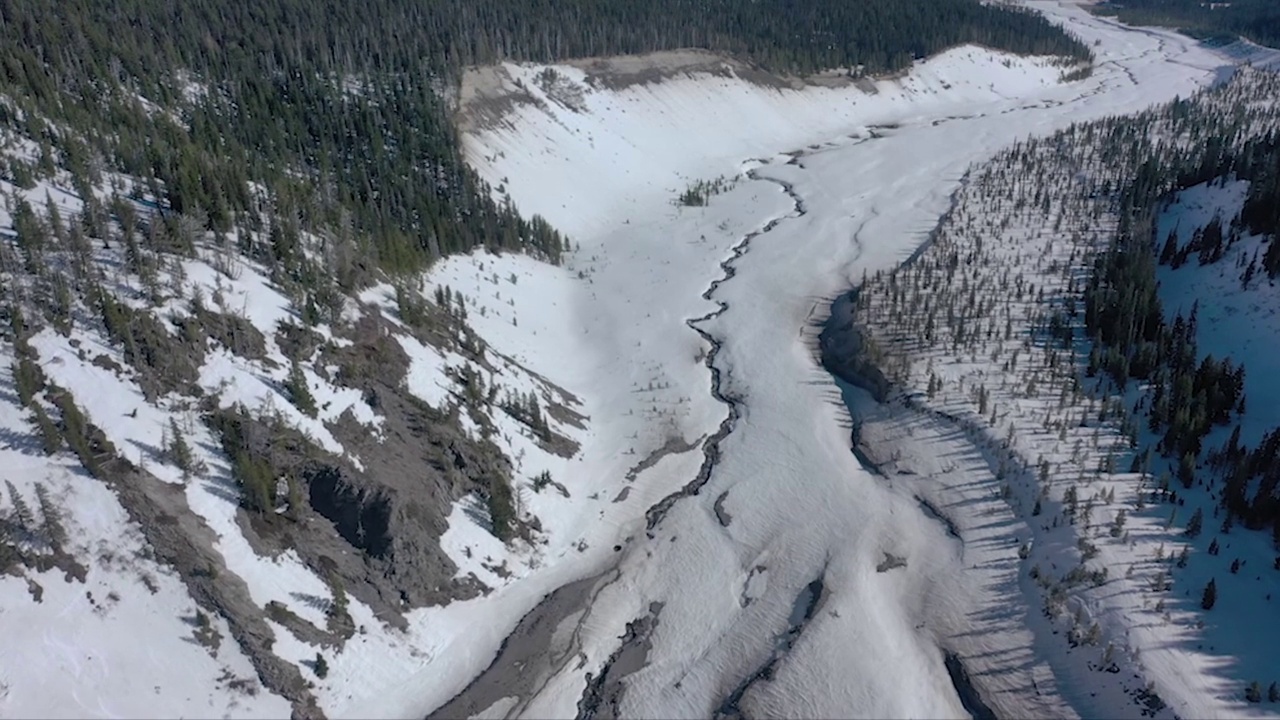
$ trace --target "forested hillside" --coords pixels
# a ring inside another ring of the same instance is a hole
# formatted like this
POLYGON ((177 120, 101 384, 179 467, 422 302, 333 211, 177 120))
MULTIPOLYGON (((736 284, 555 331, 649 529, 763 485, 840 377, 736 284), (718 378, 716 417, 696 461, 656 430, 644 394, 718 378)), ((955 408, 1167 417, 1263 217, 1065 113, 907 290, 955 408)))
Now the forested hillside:
MULTIPOLYGON (((1280 277, 1280 242, 1277 238, 1280 197, 1280 150, 1274 130, 1244 142, 1223 142, 1228 130, 1197 129, 1204 151, 1201 156, 1156 155, 1148 161, 1122 196, 1122 224, 1109 251, 1098 258, 1085 296, 1086 328, 1098 342, 1090 361, 1090 374, 1102 370, 1122 389, 1133 380, 1150 385, 1153 395, 1134 407, 1145 415, 1145 426, 1155 437, 1154 450, 1176 462, 1176 478, 1186 490, 1196 485, 1208 488, 1225 515, 1222 526, 1228 531, 1237 518, 1246 527, 1270 531, 1280 550, 1280 428, 1271 429, 1254 449, 1242 442, 1239 423, 1249 404, 1245 391, 1246 364, 1232 357, 1232 347, 1197 347, 1197 304, 1188 314, 1176 313, 1171 323, 1166 318, 1159 291, 1158 266, 1213 265, 1227 259, 1238 260, 1234 274, 1239 282, 1227 292, 1244 292, 1280 277), (1189 231, 1176 227, 1161 235, 1156 221, 1162 206, 1179 192, 1204 184, 1224 184, 1229 180, 1249 183, 1238 214, 1218 215, 1189 231), (1250 252, 1231 252, 1250 234, 1261 242, 1250 252), (1208 442, 1212 432, 1235 426, 1227 441, 1208 442)), ((1176 117, 1193 111, 1193 105, 1187 100, 1170 107, 1176 117)), ((1263 315, 1275 310, 1266 299, 1253 311, 1263 315)), ((1171 477, 1166 473, 1160 480, 1165 491, 1169 491, 1171 477)))
MULTIPOLYGON (((1076 125, 1052 137, 1019 143, 972 171, 924 250, 899 269, 867 278, 852 297, 852 321, 831 331, 829 366, 886 398, 969 440, 989 483, 967 483, 961 464, 948 458, 933 482, 916 484, 942 512, 963 518, 960 497, 993 502, 996 512, 982 514, 983 529, 1007 521, 1018 529, 1003 546, 1035 586, 1052 627, 1040 640, 1090 676, 1089 696, 1136 704, 1143 717, 1206 717, 1213 703, 1227 703, 1229 716, 1246 716, 1245 704, 1278 701, 1274 635, 1258 618, 1274 616, 1280 568, 1280 446, 1274 405, 1245 395, 1271 396, 1274 374, 1253 380, 1255 361, 1275 355, 1275 298, 1264 259, 1275 249, 1276 135, 1280 76, 1267 70, 1241 69, 1226 83, 1145 112, 1076 125), (1195 189, 1199 199, 1235 198, 1232 207, 1204 200, 1193 214, 1178 198, 1195 189), (1205 267, 1170 290, 1176 279, 1160 265, 1205 267), (1210 311, 1231 329, 1206 338, 1202 328, 1210 311)), ((896 448, 884 470, 896 482, 916 482, 913 458, 901 463, 896 448)), ((893 447, 884 425, 870 424, 867 448, 893 447)))
POLYGON ((564 239, 536 218, 522 220, 510 207, 491 200, 489 190, 464 166, 450 118, 449 99, 460 67, 507 58, 541 60, 697 46, 733 53, 776 70, 800 73, 836 66, 859 66, 866 72, 892 71, 953 44, 973 42, 1018 52, 1087 58, 1087 49, 1039 16, 965 0, 843 3, 801 2, 618 2, 583 0, 528 3, 507 0, 345 3, 283 0, 249 3, 202 0, 177 5, 149 0, 118 3, 0 1, 0 94, 9 100, 0 110, 0 123, 21 125, 25 135, 44 138, 40 167, 28 170, 9 160, 6 175, 24 179, 50 166, 57 151, 76 176, 90 181, 105 167, 151 181, 167 209, 195 217, 215 232, 258 222, 247 181, 263 183, 284 223, 275 253, 288 263, 299 227, 329 228, 353 260, 336 277, 347 288, 357 283, 369 264, 406 270, 448 253, 477 247, 527 248, 555 261, 564 239))

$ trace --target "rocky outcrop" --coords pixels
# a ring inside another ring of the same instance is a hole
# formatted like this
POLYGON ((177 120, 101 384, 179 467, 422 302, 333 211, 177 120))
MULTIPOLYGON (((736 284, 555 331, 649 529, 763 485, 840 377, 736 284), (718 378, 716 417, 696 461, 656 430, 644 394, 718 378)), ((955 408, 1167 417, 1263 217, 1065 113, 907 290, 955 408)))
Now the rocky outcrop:
POLYGON ((854 315, 858 290, 854 289, 840 297, 833 303, 830 316, 818 338, 822 364, 832 374, 853 385, 867 391, 879 402, 885 402, 892 385, 871 356, 868 337, 854 315))
POLYGON ((347 452, 342 457, 327 451, 299 432, 267 416, 244 412, 237 408, 213 410, 209 419, 230 458, 243 454, 269 468, 275 482, 275 512, 241 511, 241 528, 257 552, 270 555, 292 550, 323 579, 369 605, 381 620, 401 627, 405 610, 475 597, 488 589, 473 576, 455 578, 458 568, 439 545, 454 503, 470 493, 486 499, 499 486, 510 483, 511 462, 490 442, 473 438, 463 431, 454 412, 433 408, 412 395, 401 381, 409 361, 383 321, 375 318, 356 328, 353 344, 330 352, 325 361, 338 366, 339 382, 362 391, 384 420, 376 433, 346 414, 328 427, 347 452))

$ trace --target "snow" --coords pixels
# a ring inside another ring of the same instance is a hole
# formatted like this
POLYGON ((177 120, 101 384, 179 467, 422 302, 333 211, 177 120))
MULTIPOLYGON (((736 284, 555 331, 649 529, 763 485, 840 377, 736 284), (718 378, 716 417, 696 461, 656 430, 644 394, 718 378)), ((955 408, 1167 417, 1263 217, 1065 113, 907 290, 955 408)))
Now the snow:
MULTIPOLYGON (((170 395, 148 403, 119 349, 111 346, 84 314, 67 337, 46 327, 29 340, 49 380, 70 391, 90 421, 102 428, 121 455, 169 483, 182 484, 192 511, 211 527, 228 570, 245 580, 253 602, 262 607, 275 601, 308 622, 324 628, 332 590, 290 550, 273 557, 258 556, 241 532, 237 489, 227 461, 191 399, 170 395), (168 431, 175 421, 204 470, 187 479, 163 458, 168 431)), ((199 385, 218 396, 221 408, 243 403, 251 413, 275 416, 335 453, 345 453, 326 425, 348 412, 377 436, 383 421, 356 391, 335 385, 316 373, 313 359, 300 365, 320 412, 314 419, 299 411, 281 391, 291 365, 274 340, 280 322, 301 323, 291 301, 258 265, 202 242, 195 259, 170 259, 158 282, 167 295, 153 308, 138 278, 120 273, 111 289, 133 308, 153 311, 161 320, 184 317, 197 293, 211 311, 239 315, 264 335, 266 358, 254 361, 210 344, 200 370, 199 385)), ((578 282, 568 272, 521 257, 481 254, 449 260, 419 280, 425 296, 445 282, 466 297, 473 323, 497 338, 491 374, 458 354, 424 344, 405 333, 396 336, 411 358, 409 388, 437 407, 449 402, 459 390, 444 369, 469 364, 505 391, 537 394, 542 401, 581 411, 578 401, 516 361, 531 358, 568 385, 575 379, 577 351, 567 317, 541 313, 578 282)), ((4 664, 0 709, 19 715, 287 715, 288 703, 262 692, 253 700, 226 682, 254 676, 220 618, 213 618, 225 640, 219 662, 191 660, 186 674, 154 673, 141 693, 129 682, 110 681, 64 662, 54 650, 19 666, 4 664), (77 691, 68 695, 30 694, 29 689, 63 681, 77 691)), ((361 631, 340 652, 325 651, 331 674, 316 690, 323 708, 340 711, 364 688, 406 683, 406 674, 425 668, 438 677, 440 698, 464 685, 480 655, 467 664, 468 644, 478 637, 495 647, 503 631, 496 623, 488 634, 476 630, 496 607, 513 617, 536 599, 537 586, 506 596, 411 612, 407 632, 395 631, 358 601, 350 600, 350 611, 361 631)), ((590 482, 574 482, 570 469, 585 465, 581 456, 566 458, 543 451, 518 422, 491 408, 499 446, 514 462, 522 501, 545 529, 535 544, 505 548, 483 529, 483 517, 456 512, 442 542, 466 574, 473 572, 495 589, 529 573, 549 554, 580 556, 581 529, 604 502, 590 482), (545 470, 567 488, 568 498, 553 488, 533 493, 531 479, 545 470), (491 555, 504 575, 477 565, 491 555)), ((110 611, 84 612, 86 622, 65 627, 84 634, 83 647, 124 667, 186 658, 196 646, 190 641, 195 606, 177 578, 166 579, 154 600, 136 579, 124 577, 110 611), (146 646, 127 641, 142 629, 164 635, 146 646), (139 661, 131 654, 148 647, 159 648, 139 661)), ((45 577, 33 574, 46 588, 46 602, 29 610, 25 581, 6 578, 3 591, 20 597, 4 620, 7 635, 11 619, 35 630, 65 626, 56 617, 79 591, 45 577)), ((127 521, 111 493, 96 480, 74 478, 93 493, 66 495, 75 517, 84 512, 116 512, 104 526, 115 531, 127 521)), ((4 183, 5 194, 22 194, 41 213, 47 193, 67 218, 80 207, 79 198, 48 183, 26 191, 4 183)), ((1 405, 5 447, 37 443, 13 398, 1 405)), ((301 666, 307 678, 316 650, 276 625, 276 654, 301 666)), ((140 555, 142 539, 135 531, 118 540, 109 532, 93 542, 105 552, 140 555)), ((393 291, 380 285, 359 298, 397 326, 393 291)), ((24 493, 40 476, 29 469, 71 466, 33 457, 16 466, 24 493)), ((579 439, 585 430, 548 416, 552 430, 579 439)), ((121 267, 115 250, 99 250, 94 260, 108 267, 121 267)), ((350 344, 323 323, 312 329, 336 345, 350 344)), ((88 584, 97 594, 103 571, 93 565, 88 584)), ((348 303, 342 316, 353 320, 362 310, 348 303)))
MULTIPOLYGON (((872 311, 886 327, 875 336, 901 378, 908 402, 876 407, 852 392, 867 447, 880 448, 891 485, 927 499, 953 522, 963 543, 961 592, 986 585, 977 607, 1015 609, 1006 616, 981 610, 972 616, 987 625, 977 637, 971 620, 952 625, 946 645, 972 659, 979 683, 1024 683, 1022 692, 1007 695, 984 688, 1000 716, 1137 716, 1136 696, 1148 681, 1168 705, 1155 716, 1232 717, 1262 713, 1242 700, 1249 681, 1272 681, 1275 635, 1256 620, 1269 614, 1278 584, 1270 566, 1274 553, 1265 534, 1243 533, 1218 538, 1233 545, 1229 558, 1206 553, 1213 532, 1189 540, 1182 530, 1196 507, 1215 514, 1215 503, 1202 488, 1179 489, 1176 505, 1149 501, 1154 481, 1131 472, 1098 469, 1109 456, 1123 469, 1133 454, 1116 418, 1100 422, 1093 398, 1083 411, 1059 386, 1064 371, 1046 372, 1046 343, 1029 343, 1032 302, 998 297, 995 308, 1011 308, 1012 334, 986 335, 974 350, 952 351, 949 330, 938 344, 923 341, 925 308, 885 313, 886 283, 876 280, 860 288, 860 299, 881 298, 872 311), (1216 576, 1221 597, 1232 596, 1235 611, 1199 612, 1200 591, 1216 576), (1061 515, 1067 486, 1078 487, 1084 520, 1067 523, 1061 515), (1088 637, 1096 623, 1098 640, 1067 650, 1062 639, 1072 631, 1088 637), (974 400, 980 385, 990 391, 990 402, 974 400), (1185 546, 1189 554, 1186 568, 1173 560, 1185 546), (1238 576, 1228 568, 1236 558, 1244 563, 1238 576), (1035 479, 1038 458, 1044 458, 1043 478, 1035 479), (1023 353, 1014 371, 1010 350, 1023 353), (1043 604, 1046 613, 1026 610, 1028 604, 1043 604), (941 389, 929 390, 934 376, 942 378, 941 389)), ((951 282, 977 288, 981 299, 1006 276, 1033 283, 1051 301, 1065 292, 1069 270, 1079 275, 1115 228, 1115 217, 1102 205, 1066 212, 1063 196, 1092 187, 1078 182, 1079 167, 1091 168, 1088 156, 1040 168, 1035 188, 1055 191, 1044 210, 1013 199, 1026 176, 1000 172, 1010 164, 1007 157, 973 177, 959 192, 934 245, 923 251, 919 262, 937 263, 954 251, 965 257, 980 245, 986 250, 951 282)), ((1181 194, 1158 221, 1162 234, 1185 223, 1185 235, 1217 212, 1228 218, 1237 211, 1245 188, 1230 180, 1225 186, 1197 186, 1181 194)), ((1187 306, 1196 298, 1206 308, 1238 290, 1238 279, 1235 288, 1210 281, 1161 291, 1187 306)), ((1088 147, 1078 135, 1064 139, 1064 147, 1088 147)), ((1218 277, 1218 268, 1196 268, 1202 279, 1218 277)), ((1059 365, 1078 375, 1079 357, 1059 365)), ((957 593, 947 592, 940 625, 957 593)), ((916 287, 911 279, 897 281, 912 297, 916 287)), ((1239 343, 1207 347, 1232 354, 1239 343)), ((1238 109, 1236 98, 1226 97, 1224 106, 1238 109)), ((1000 311, 977 314, 999 320, 1000 311)))
MULTIPOLYGON (((1164 265, 1159 269, 1160 295, 1169 320, 1179 314, 1189 318, 1194 304, 1197 309, 1197 345, 1203 354, 1211 353, 1220 358, 1227 356, 1246 366, 1245 391, 1249 411, 1241 418, 1241 442, 1256 447, 1264 433, 1280 425, 1280 384, 1273 380, 1280 376, 1280 353, 1276 353, 1272 340, 1280 334, 1280 291, 1261 268, 1261 258, 1268 244, 1265 237, 1244 233, 1219 261, 1203 267, 1194 258, 1177 270, 1164 265), (1257 255, 1259 271, 1246 289, 1241 282, 1244 267, 1257 255)), ((1170 231, 1177 231, 1180 247, 1187 244, 1196 228, 1202 228, 1217 214, 1226 233, 1242 206, 1250 185, 1247 181, 1229 180, 1221 184, 1204 183, 1182 191, 1157 220, 1157 237, 1162 244, 1170 231)), ((1209 444, 1220 445, 1225 436, 1209 444)))
POLYGON ((47 329, 31 340, 51 381, 71 391, 87 417, 104 430, 121 455, 170 482, 182 483, 179 469, 162 463, 161 454, 170 416, 179 418, 179 427, 185 428, 194 454, 209 467, 210 472, 185 484, 190 506, 220 537, 218 548, 232 570, 245 579, 255 600, 264 606, 272 599, 285 604, 303 617, 324 624, 324 612, 297 601, 297 592, 327 598, 331 591, 305 567, 292 551, 272 559, 257 555, 242 534, 236 517, 239 492, 231 479, 227 461, 214 451, 218 442, 202 423, 192 421, 189 412, 180 406, 164 409, 148 404, 137 386, 95 365, 88 359, 102 352, 123 365, 124 361, 116 350, 100 345, 100 339, 89 333, 66 339, 47 329), (72 338, 93 351, 82 361, 70 347, 72 338))
POLYGON ((764 88, 737 77, 677 76, 659 83, 635 86, 616 92, 591 89, 583 70, 567 65, 552 66, 565 82, 582 89, 582 107, 568 112, 535 79, 544 66, 505 64, 510 88, 518 84, 536 100, 519 106, 501 125, 467 136, 465 147, 486 179, 495 186, 503 185, 524 212, 541 214, 573 239, 589 233, 611 231, 618 221, 637 221, 654 211, 655 201, 671 200, 692 181, 737 175, 740 161, 852 136, 867 137, 873 127, 984 113, 989 103, 1031 96, 1055 85, 1063 69, 1042 58, 1025 58, 966 46, 955 48, 917 64, 904 79, 875 81, 871 92, 852 86, 842 88, 810 87, 801 91, 764 88))
MULTIPOLYGON (((956 573, 953 544, 936 522, 923 517, 907 486, 888 488, 848 453, 847 412, 832 381, 813 361, 811 322, 823 319, 829 298, 868 270, 890 268, 916 248, 970 165, 1028 132, 1042 135, 1074 122, 1144 107, 1213 82, 1227 59, 1165 31, 1135 31, 1098 19, 1067 3, 1030 2, 1092 43, 1100 63, 1091 79, 1062 85, 1060 67, 963 46, 921 63, 902 79, 876 81, 874 94, 854 87, 776 90, 737 77, 685 76, 616 91, 588 87, 579 113, 546 97, 533 80, 542 67, 506 65, 543 104, 521 105, 502 125, 475 130, 466 137, 469 160, 525 212, 543 214, 576 243, 563 269, 524 257, 480 252, 446 259, 417 280, 425 299, 444 284, 465 297, 469 325, 487 342, 492 369, 397 333, 410 361, 408 389, 436 408, 455 403, 458 388, 445 371, 469 364, 490 384, 566 406, 585 417, 584 428, 550 418, 551 428, 581 444, 574 457, 545 452, 524 427, 494 408, 495 441, 513 462, 520 501, 544 531, 532 542, 501 546, 479 526, 469 497, 453 506, 442 543, 463 574, 473 573, 493 589, 486 596, 408 613, 406 631, 392 630, 354 598, 349 609, 360 630, 340 652, 324 651, 330 674, 321 682, 307 666, 318 650, 275 626, 278 653, 317 682, 316 695, 329 717, 420 717, 462 690, 492 659, 503 638, 545 593, 617 564, 619 579, 604 590, 577 627, 585 660, 550 678, 537 698, 523 698, 529 716, 574 715, 586 672, 597 672, 629 623, 654 601, 665 603, 646 667, 629 678, 623 713, 640 716, 707 716, 741 680, 756 670, 789 625, 796 596, 820 574, 829 591, 822 607, 770 683, 756 684, 742 706, 762 715, 964 716, 942 665, 938 640, 979 608, 1017 607, 1008 617, 976 616, 975 628, 990 629, 973 645, 1001 653, 1000 663, 1025 661, 1030 668, 1010 681, 1009 708, 1069 715, 1070 704, 1053 688, 1059 669, 1031 657, 1032 630, 1018 628, 1028 602, 1004 564, 973 575, 956 573), (635 471, 673 439, 700 447, 725 418, 725 407, 709 395, 708 344, 685 322, 700 317, 696 325, 723 344, 715 362, 723 393, 739 400, 742 417, 721 447, 721 462, 699 495, 677 502, 649 539, 644 511, 691 481, 703 461, 699 450, 669 454, 635 471), (704 208, 675 207, 673 200, 692 183, 722 177, 736 181, 704 208), (885 552, 909 557, 908 571, 874 572, 885 552), (1031 701, 1013 683, 1030 674, 1045 696, 1031 701), (543 470, 567 490, 531 488, 543 470), (724 492, 727 528, 717 522, 712 502, 724 492), (731 263, 736 275, 704 297, 731 263)), ((291 554, 259 558, 244 540, 236 520, 235 488, 216 442, 173 397, 150 406, 130 377, 117 377, 87 361, 99 353, 121 359, 92 332, 72 335, 86 352, 46 330, 32 341, 54 380, 67 387, 127 456, 169 482, 183 481, 146 449, 160 447, 171 417, 189 431, 209 475, 185 484, 191 508, 216 532, 228 569, 244 578, 257 604, 274 601, 323 626, 323 614, 298 595, 329 598, 328 586, 291 554)), ((268 363, 238 357, 212 347, 201 370, 201 386, 224 389, 222 401, 274 413, 336 453, 345 452, 323 423, 349 410, 376 432, 380 419, 356 394, 306 372, 322 413, 312 420, 296 410, 278 388, 290 367, 273 339, 281 320, 297 320, 284 293, 250 262, 221 273, 216 249, 183 264, 182 295, 220 291, 227 312, 240 312, 267 337, 268 363)), ((106 641, 142 627, 176 646, 162 669, 162 703, 113 678, 111 686, 82 684, 85 703, 104 703, 116 714, 284 715, 280 699, 214 690, 216 666, 203 649, 180 640, 191 632, 178 618, 195 607, 175 579, 156 596, 162 611, 123 594, 102 645, 126 654, 144 646, 106 641)), ((971 479, 964 532, 987 532, 966 543, 964 561, 986 567, 1009 530, 981 519, 989 484, 981 469, 943 463, 946 438, 924 443, 916 454, 921 470, 971 479)), ((80 714, 89 710, 44 694, 39 704, 11 688, 36 686, 42 664, 1 664, 10 695, 0 692, 2 714, 80 714)), ((343 313, 380 312, 397 325, 393 287, 369 289, 343 313)), ((51 185, 24 192, 42 209, 45 191, 70 210, 78 200, 51 185)), ((53 590, 20 627, 51 627, 53 590)), ((496 697, 486 714, 504 715, 521 701, 496 697)), ((112 507, 109 492, 75 511, 112 507)), ((240 657, 225 661, 241 677, 252 673, 240 657)), ((582 70, 556 67, 573 82, 582 83, 582 70)), ((0 428, 22 428, 20 418, 5 418, 0 428)), ((0 592, 26 593, 6 578, 0 592)))
MULTIPOLYGON (((814 361, 810 323, 823 318, 829 298, 856 283, 862 272, 892 267, 915 249, 945 209, 964 169, 1020 136, 1045 134, 1074 122, 1140 109, 1213 83, 1229 60, 1173 32, 1130 30, 1065 3, 1030 3, 1080 35, 1099 55, 1092 78, 1060 85, 1050 68, 964 47, 919 65, 908 82, 883 81, 877 94, 819 88, 791 92, 757 87, 739 78, 686 77, 615 91, 585 88, 579 112, 550 100, 518 106, 509 122, 476 130, 467 138, 470 160, 524 211, 542 213, 580 245, 568 264, 587 273, 593 292, 577 310, 600 368, 573 387, 628 408, 619 379, 656 371, 669 378, 685 438, 711 433, 726 411, 706 395, 707 373, 689 361, 701 344, 678 324, 714 310, 698 298, 718 273, 693 257, 700 244, 717 265, 749 230, 781 221, 731 264, 737 274, 714 292, 729 310, 698 325, 724 344, 717 361, 724 393, 740 399, 742 416, 722 446, 720 463, 699 496, 676 503, 650 541, 634 536, 619 562, 622 579, 600 593, 582 637, 588 664, 557 675, 526 711, 529 715, 571 715, 582 693, 584 672, 597 672, 629 622, 656 601, 664 604, 645 667, 629 677, 621 712, 639 716, 706 716, 769 655, 800 591, 821 574, 831 596, 770 683, 759 683, 747 694, 752 712, 768 715, 956 716, 963 713, 942 667, 938 641, 983 608, 1022 607, 985 624, 995 657, 973 671, 989 673, 1025 658, 1027 667, 1004 683, 1037 681, 1044 695, 1010 691, 1002 706, 1013 715, 1072 714, 1087 686, 1077 671, 1027 656, 1031 637, 1024 616, 1035 615, 1008 564, 985 575, 956 573, 952 545, 903 488, 889 489, 853 460, 836 387, 814 361), (793 186, 807 213, 798 219, 778 183, 745 179, 701 210, 675 208, 670 201, 691 183, 750 170, 793 186), (885 552, 909 556, 909 571, 873 572, 885 552), (731 525, 720 527, 710 506, 725 491, 731 525), (941 79, 967 78, 970 85, 944 89, 941 79), (778 152, 799 151, 793 165, 777 161, 778 152), (767 584, 751 573, 761 563, 768 567, 767 584), (755 600, 744 608, 738 601, 745 588, 755 600)), ((1011 536, 973 500, 964 510, 969 530, 992 524, 974 543, 1007 543, 1011 536)), ((935 472, 982 491, 980 468, 963 474, 957 461, 935 472)), ((536 98, 538 66, 506 67, 536 98)), ((618 412, 594 420, 591 432, 604 436, 622 422, 618 412)), ((920 462, 947 449, 940 443, 918 448, 920 462)), ((1133 704, 1108 695, 1102 714, 1133 704)), ((555 70, 580 85, 583 74, 568 65, 555 70)), ((650 470, 650 482, 672 483, 650 470)))
MULTIPOLYGON (((89 568, 84 583, 66 578, 59 569, 0 577, 0 618, 7 648, 23 651, 0 653, 0 712, 11 717, 78 717, 283 716, 289 713, 289 703, 258 688, 255 670, 231 638, 224 620, 213 618, 213 626, 224 640, 215 654, 194 640, 196 606, 173 571, 153 561, 139 531, 111 491, 89 478, 70 457, 46 458, 39 449, 40 441, 15 400, 1 403, 0 481, 11 482, 33 508, 35 483, 44 483, 58 503, 75 552, 89 568), (229 680, 248 680, 254 694, 228 686, 229 680), (29 579, 43 588, 39 603, 28 592, 29 579)), ((0 375, 8 378, 13 354, 0 348, 0 375)))
MULTIPOLYGON (((411 392, 416 396, 434 407, 443 407, 450 397, 450 385, 445 373, 449 363, 444 354, 432 346, 412 341, 404 336, 397 336, 397 340, 406 352, 410 361, 406 381, 411 392)), ((462 358, 454 357, 454 364, 460 364, 462 358)))

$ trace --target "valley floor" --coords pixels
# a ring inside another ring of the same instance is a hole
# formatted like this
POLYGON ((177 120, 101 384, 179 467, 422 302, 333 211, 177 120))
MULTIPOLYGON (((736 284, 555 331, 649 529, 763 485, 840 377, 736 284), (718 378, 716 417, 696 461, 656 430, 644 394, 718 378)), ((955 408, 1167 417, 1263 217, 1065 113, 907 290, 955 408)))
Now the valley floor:
MULTIPOLYGON (((595 365, 574 387, 593 387, 598 408, 629 408, 646 419, 594 412, 595 431, 635 439, 628 447, 643 456, 675 435, 691 442, 714 435, 728 406, 733 429, 706 452, 715 465, 695 494, 675 501, 656 525, 645 527, 638 512, 695 478, 703 452, 670 457, 641 475, 616 527, 593 535, 620 552, 585 553, 578 577, 616 568, 595 590, 588 613, 564 621, 580 661, 549 669, 537 697, 520 697, 519 709, 529 716, 570 715, 602 697, 590 678, 626 681, 604 699, 618 713, 641 716, 706 716, 715 712, 786 716, 966 716, 937 648, 963 632, 1003 638, 1009 645, 989 648, 983 674, 1000 675, 995 701, 1002 716, 1067 715, 1099 709, 1075 704, 1088 689, 1027 652, 1026 601, 1009 567, 966 573, 976 550, 947 541, 947 528, 924 512, 907 486, 884 482, 849 452, 849 416, 837 387, 815 360, 815 336, 833 298, 868 273, 896 266, 923 243, 967 168, 1019 137, 1047 134, 1068 124, 1130 111, 1197 90, 1228 75, 1234 60, 1173 33, 1125 28, 1062 2, 1030 3, 1091 43, 1099 57, 1092 77, 1062 85, 1056 68, 964 47, 923 63, 904 80, 879 82, 873 95, 860 88, 763 91, 737 80, 676 77, 657 85, 605 92, 575 67, 558 69, 578 89, 566 105, 564 87, 539 89, 536 67, 506 66, 534 98, 468 138, 475 165, 525 211, 542 213, 580 245, 571 262, 589 281, 577 310, 595 365), (732 180, 705 208, 678 208, 672 200, 695 180, 732 180), (689 319, 715 346, 710 380, 702 367, 706 345, 681 326, 689 319), (907 559, 905 569, 877 572, 888 555, 907 559), (627 385, 646 389, 640 404, 626 397, 627 385), (626 628, 637 621, 647 629, 638 641, 626 628)), ((500 716, 516 705, 513 698, 488 697, 500 716)), ((981 526, 981 502, 959 523, 981 526)), ((942 439, 919 453, 947 453, 942 439)), ((1011 541, 999 532, 977 544, 1011 541)), ((1136 716, 1137 706, 1104 709, 1136 716)), ((959 446, 955 466, 969 461, 959 446)))

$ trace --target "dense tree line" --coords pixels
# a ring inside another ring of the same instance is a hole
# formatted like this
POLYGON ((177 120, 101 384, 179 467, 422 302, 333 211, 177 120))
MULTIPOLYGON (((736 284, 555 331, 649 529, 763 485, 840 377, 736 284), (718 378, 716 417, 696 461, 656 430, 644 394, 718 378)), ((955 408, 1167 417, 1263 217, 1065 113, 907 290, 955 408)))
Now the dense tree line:
POLYGON ((1193 36, 1216 40, 1233 40, 1238 35, 1262 44, 1274 46, 1280 45, 1280 6, 1271 0, 1233 0, 1229 2, 1204 2, 1200 0, 1112 0, 1098 6, 1097 11, 1117 15, 1123 22, 1141 25, 1156 25, 1176 27, 1193 36))
POLYGON ((1274 131, 1234 143, 1228 140, 1239 133, 1241 117, 1207 116, 1190 101, 1178 101, 1165 110, 1171 117, 1207 139, 1189 148, 1159 147, 1148 155, 1120 196, 1120 222, 1109 249, 1097 257, 1085 292, 1086 328, 1096 343, 1090 358, 1090 370, 1104 370, 1121 389, 1131 380, 1147 381, 1153 390, 1144 406, 1148 428, 1159 436, 1156 449, 1176 462, 1178 479, 1188 488, 1200 480, 1216 494, 1231 523, 1235 517, 1250 528, 1270 528, 1280 548, 1280 429, 1274 430, 1253 450, 1242 445, 1238 426, 1223 448, 1206 448, 1203 441, 1214 427, 1229 426, 1246 408, 1243 365, 1208 354, 1202 357, 1196 345, 1197 306, 1167 322, 1157 292, 1157 266, 1177 267, 1194 259, 1201 265, 1218 262, 1245 231, 1267 236, 1267 248, 1261 261, 1256 256, 1240 275, 1246 288, 1256 274, 1280 275, 1277 209, 1280 205, 1280 144, 1274 131), (1155 237, 1154 217, 1175 193, 1206 182, 1221 182, 1231 177, 1252 182, 1241 213, 1230 220, 1217 216, 1193 231, 1189 241, 1181 245, 1175 232, 1164 238, 1155 237), (1201 459, 1213 473, 1198 472, 1201 459))
POLYGON ((0 172, 23 184, 60 163, 85 184, 100 182, 105 168, 143 179, 166 210, 191 216, 215 232, 267 230, 261 214, 276 218, 269 247, 248 248, 298 271, 298 232, 322 230, 338 250, 338 282, 353 284, 374 264, 393 270, 412 269, 443 255, 476 247, 528 249, 557 260, 566 240, 539 218, 523 219, 464 165, 449 100, 463 66, 506 58, 546 60, 696 46, 733 53, 775 70, 803 73, 830 67, 859 67, 868 72, 892 71, 954 44, 974 42, 1019 52, 1087 58, 1089 50, 1038 15, 964 0, 874 0, 856 3, 780 0, 755 1, 505 0, 375 0, 359 3, 266 0, 262 2, 123 0, 119 2, 0 0, 0 93, 14 102, 0 105, 0 121, 41 142, 41 155, 34 167, 13 159, 0 172), (250 190, 250 179, 268 188, 267 199, 250 190))

